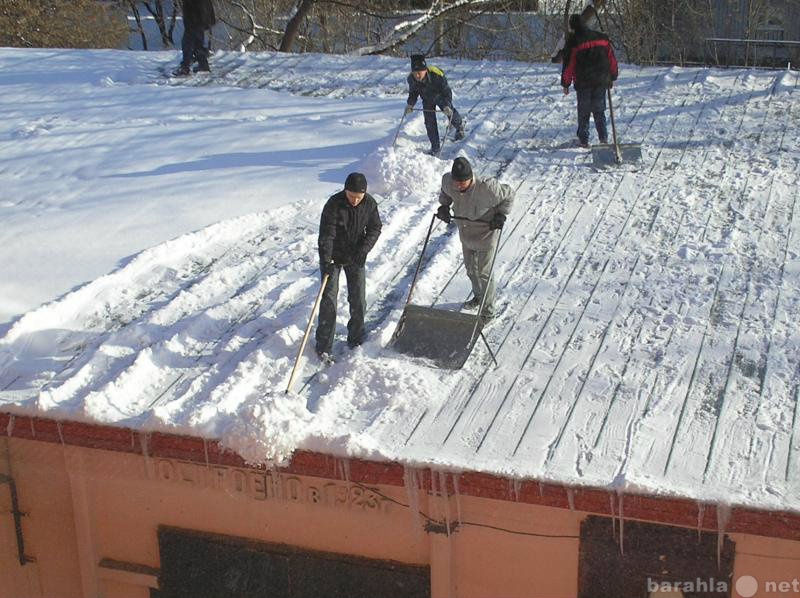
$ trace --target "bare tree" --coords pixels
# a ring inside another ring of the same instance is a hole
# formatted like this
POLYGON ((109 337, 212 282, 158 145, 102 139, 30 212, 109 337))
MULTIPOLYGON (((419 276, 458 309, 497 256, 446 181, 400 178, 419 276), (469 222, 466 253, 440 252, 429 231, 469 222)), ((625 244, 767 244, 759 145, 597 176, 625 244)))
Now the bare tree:
POLYGON ((0 45, 18 47, 110 48, 123 46, 128 34, 125 14, 116 3, 102 2, 95 0, 0 0, 0 45))

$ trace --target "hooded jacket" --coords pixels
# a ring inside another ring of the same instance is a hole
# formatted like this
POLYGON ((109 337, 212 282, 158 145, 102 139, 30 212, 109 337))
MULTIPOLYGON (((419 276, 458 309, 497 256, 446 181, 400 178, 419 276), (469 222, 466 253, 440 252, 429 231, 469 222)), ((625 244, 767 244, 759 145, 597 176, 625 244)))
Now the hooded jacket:
POLYGON ((347 199, 346 192, 342 190, 329 198, 322 211, 318 241, 320 264, 329 264, 332 260, 338 265, 363 265, 367 254, 372 248, 380 235, 382 226, 376 201, 367 193, 359 204, 353 207, 347 199))
POLYGON ((473 184, 468 190, 462 193, 453 184, 452 174, 448 172, 443 175, 439 201, 440 205, 451 206, 455 217, 464 219, 456 220, 462 245, 469 250, 487 251, 491 246, 495 237, 488 225, 495 213, 501 213, 507 216, 511 210, 515 194, 509 185, 503 184, 492 178, 482 179, 475 176, 473 184))

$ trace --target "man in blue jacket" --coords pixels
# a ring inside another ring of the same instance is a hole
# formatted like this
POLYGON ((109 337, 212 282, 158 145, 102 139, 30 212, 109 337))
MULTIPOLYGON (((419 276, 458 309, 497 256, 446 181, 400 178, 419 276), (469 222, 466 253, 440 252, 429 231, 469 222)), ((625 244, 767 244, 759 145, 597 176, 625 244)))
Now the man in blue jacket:
POLYGON ((365 291, 365 264, 367 256, 380 235, 382 226, 376 201, 367 192, 367 180, 363 174, 355 172, 348 175, 343 190, 330 197, 322 211, 318 240, 321 275, 329 274, 329 278, 321 299, 316 338, 316 353, 324 361, 329 361, 334 340, 340 271, 344 270, 346 276, 350 317, 347 327, 348 333, 347 342, 350 349, 362 344, 365 335, 364 318, 366 308, 365 291))
POLYGON ((411 73, 408 77, 409 93, 405 113, 410 115, 418 98, 421 97, 424 111, 424 120, 428 137, 431 144, 430 154, 438 155, 440 148, 440 140, 435 110, 438 106, 446 115, 455 131, 455 139, 460 141, 465 135, 463 118, 452 105, 452 92, 443 71, 437 67, 426 65, 425 56, 421 54, 411 54, 411 73))

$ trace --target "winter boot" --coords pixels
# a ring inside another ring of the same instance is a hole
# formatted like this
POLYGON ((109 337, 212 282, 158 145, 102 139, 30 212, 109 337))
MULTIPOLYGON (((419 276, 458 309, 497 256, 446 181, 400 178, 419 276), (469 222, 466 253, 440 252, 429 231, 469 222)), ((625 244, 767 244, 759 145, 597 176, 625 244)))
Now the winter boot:
POLYGON ((176 69, 172 72, 172 76, 177 77, 185 77, 190 75, 191 73, 190 67, 187 65, 181 65, 176 69))
POLYGON ((454 140, 457 141, 464 139, 465 135, 465 130, 463 126, 461 128, 457 129, 454 135, 454 140))
POLYGON ((474 296, 462 305, 462 309, 470 310, 474 309, 478 309, 480 306, 480 299, 474 296))
POLYGON ((195 73, 202 72, 210 72, 210 67, 207 59, 200 59, 197 66, 193 69, 195 73))
POLYGON ((334 357, 328 352, 317 352, 317 355, 320 361, 323 365, 328 366, 333 365, 335 361, 334 357))

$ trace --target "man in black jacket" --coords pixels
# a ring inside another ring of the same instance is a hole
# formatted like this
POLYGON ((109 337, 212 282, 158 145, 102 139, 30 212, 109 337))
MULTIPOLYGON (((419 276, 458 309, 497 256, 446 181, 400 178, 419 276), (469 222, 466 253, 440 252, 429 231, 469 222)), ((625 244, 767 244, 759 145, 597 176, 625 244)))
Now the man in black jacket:
POLYGON ((182 38, 182 58, 181 65, 173 74, 177 76, 188 76, 193 62, 198 62, 197 71, 210 71, 208 59, 208 50, 205 46, 205 31, 213 27, 216 21, 212 0, 182 0, 184 32, 182 38))
POLYGON ((608 143, 608 137, 605 114, 606 104, 606 93, 618 76, 618 65, 609 39, 605 34, 587 29, 580 15, 574 13, 569 20, 569 25, 572 32, 565 45, 561 81, 564 94, 568 95, 570 86, 574 81, 577 97, 578 124, 577 135, 581 147, 589 148, 589 116, 593 116, 600 143, 608 143))
POLYGON ((346 276, 350 313, 347 341, 350 349, 360 345, 364 341, 365 289, 365 264, 367 256, 379 237, 382 226, 376 201, 367 192, 367 181, 362 173, 352 173, 347 176, 344 189, 329 198, 322 211, 318 241, 321 275, 329 274, 329 278, 321 299, 316 339, 316 352, 322 359, 329 360, 335 332, 339 273, 343 268, 346 276))
POLYGON ((431 144, 430 154, 438 155, 440 148, 440 140, 435 111, 437 106, 445 113, 455 131, 455 140, 463 139, 465 133, 463 119, 452 104, 452 92, 442 70, 434 66, 428 66, 423 54, 411 54, 411 73, 408 77, 409 93, 405 113, 410 114, 419 97, 421 97, 424 111, 424 120, 428 137, 431 144))

